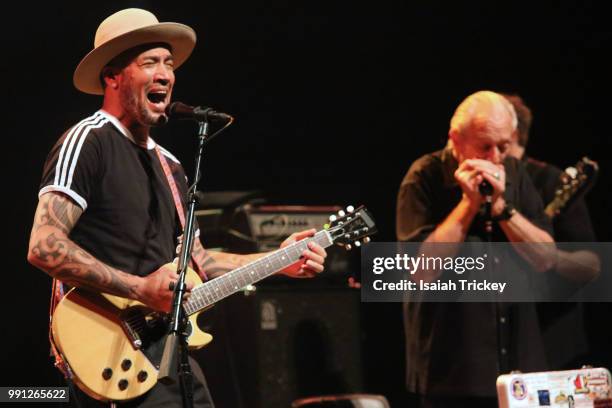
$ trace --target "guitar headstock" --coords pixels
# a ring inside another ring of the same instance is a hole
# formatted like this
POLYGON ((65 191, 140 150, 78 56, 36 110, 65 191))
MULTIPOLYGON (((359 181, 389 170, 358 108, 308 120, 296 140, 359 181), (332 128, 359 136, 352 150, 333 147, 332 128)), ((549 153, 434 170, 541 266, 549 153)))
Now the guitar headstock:
POLYGON ((334 243, 338 244, 348 250, 352 249, 353 246, 358 247, 371 241, 369 236, 377 232, 376 226, 373 218, 369 211, 363 205, 356 208, 349 206, 345 210, 341 210, 336 214, 330 216, 330 222, 326 228, 334 243))
POLYGON ((568 167, 563 174, 566 178, 566 182, 570 183, 576 189, 580 188, 586 191, 594 184, 599 168, 598 163, 584 156, 574 167, 568 167))
POLYGON ((545 209, 546 214, 553 218, 569 208, 577 198, 587 193, 594 184, 599 170, 597 162, 591 160, 587 157, 583 157, 575 166, 569 167, 560 175, 559 186, 555 192, 555 197, 551 203, 545 209))

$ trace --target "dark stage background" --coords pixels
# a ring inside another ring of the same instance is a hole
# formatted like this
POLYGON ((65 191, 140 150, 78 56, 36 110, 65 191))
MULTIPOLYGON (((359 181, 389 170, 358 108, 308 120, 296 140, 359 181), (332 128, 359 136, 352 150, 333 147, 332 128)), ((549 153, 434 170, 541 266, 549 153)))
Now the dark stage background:
MULTIPOLYGON (((47 313, 50 278, 26 264, 26 252, 42 165, 51 146, 65 129, 100 107, 100 98, 79 93, 72 87, 72 73, 79 60, 92 48, 94 32, 101 19, 126 6, 149 8, 163 21, 178 21, 194 27, 200 39, 190 60, 178 70, 174 99, 209 106, 234 114, 238 122, 210 145, 203 166, 205 191, 263 189, 272 204, 367 204, 378 220, 378 241, 394 241, 395 203, 397 188, 411 162, 423 154, 443 146, 453 110, 464 97, 481 88, 522 94, 535 115, 529 154, 565 168, 586 154, 601 163, 601 179, 587 198, 599 240, 610 241, 610 130, 610 85, 612 32, 603 9, 587 2, 533 2, 529 4, 476 1, 467 6, 442 2, 377 1, 362 7, 351 2, 232 1, 212 2, 74 2, 14 3, 4 17, 4 159, 5 189, 4 224, 5 284, 3 290, 4 327, 0 385, 55 385, 60 380, 47 358, 47 313)), ((364 351, 364 391, 382 393, 396 403, 403 399, 403 335, 400 304, 361 304, 364 351)), ((608 331, 610 304, 589 306, 589 338, 593 349, 585 364, 612 366, 608 331)), ((156 132, 156 139, 183 161, 188 174, 192 174, 195 126, 169 126, 156 132)))

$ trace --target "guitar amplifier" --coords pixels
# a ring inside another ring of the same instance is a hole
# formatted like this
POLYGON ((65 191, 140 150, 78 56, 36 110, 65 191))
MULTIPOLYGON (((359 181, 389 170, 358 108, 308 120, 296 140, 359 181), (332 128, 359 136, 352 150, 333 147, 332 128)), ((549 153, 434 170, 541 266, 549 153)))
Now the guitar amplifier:
MULTIPOLYGON (((279 248, 280 244, 293 233, 309 229, 321 230, 325 224, 329 223, 329 217, 343 208, 339 206, 308 206, 263 205, 246 208, 246 216, 249 232, 256 246, 255 250, 261 252, 271 251, 279 248)), ((312 283, 328 282, 345 284, 348 274, 357 274, 360 267, 358 261, 355 257, 358 252, 352 253, 336 246, 326 248, 328 255, 325 262, 325 272, 315 278, 312 283)), ((275 276, 265 282, 268 283, 283 282, 289 279, 283 276, 275 276)))
POLYGON ((324 224, 329 223, 329 216, 338 212, 342 208, 338 206, 280 206, 264 205, 247 209, 247 218, 251 235, 258 245, 258 250, 262 252, 277 249, 280 244, 289 236, 293 233, 313 228, 320 230, 324 224))
POLYGON ((609 371, 604 368, 584 368, 575 370, 509 374, 499 376, 497 380, 497 393, 500 408, 532 408, 546 406, 604 408, 612 408, 611 376, 609 371))

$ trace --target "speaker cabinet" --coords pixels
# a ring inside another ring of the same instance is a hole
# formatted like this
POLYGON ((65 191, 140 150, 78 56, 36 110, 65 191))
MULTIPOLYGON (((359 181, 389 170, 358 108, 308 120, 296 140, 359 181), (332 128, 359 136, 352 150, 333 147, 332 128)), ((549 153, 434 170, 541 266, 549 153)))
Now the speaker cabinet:
POLYGON ((261 286, 249 294, 237 294, 225 300, 206 313, 201 325, 210 330, 215 337, 211 345, 198 353, 197 357, 206 375, 213 398, 219 408, 232 407, 264 408, 275 407, 289 407, 294 400, 315 395, 343 394, 361 391, 363 382, 360 329, 360 298, 359 291, 344 287, 308 287, 299 284, 289 287, 271 287, 261 286))

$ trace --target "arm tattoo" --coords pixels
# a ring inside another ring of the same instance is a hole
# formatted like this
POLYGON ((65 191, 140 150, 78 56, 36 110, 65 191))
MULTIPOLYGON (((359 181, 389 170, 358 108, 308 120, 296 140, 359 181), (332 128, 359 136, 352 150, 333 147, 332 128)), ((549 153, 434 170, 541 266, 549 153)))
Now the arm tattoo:
POLYGON ((56 193, 46 193, 41 198, 35 216, 33 232, 38 230, 42 226, 52 226, 57 228, 68 235, 78 220, 83 210, 78 206, 71 202, 71 200, 62 194, 56 193))
MULTIPOLYGON (((211 279, 220 275, 220 273, 216 273, 211 269, 213 265, 214 261, 210 255, 209 252, 204 249, 201 243, 198 238, 196 238, 193 245, 192 252, 192 256, 197 262, 197 263, 203 267, 207 277, 211 279)), ((201 278, 204 279, 204 275, 200 275, 201 278)))
POLYGON ((261 257, 266 254, 259 254, 243 255, 210 251, 205 251, 201 244, 197 243, 194 243, 194 248, 192 252, 193 256, 200 260, 200 264, 204 267, 206 273, 209 278, 215 278, 246 264, 261 257))
POLYGON ((233 268, 225 263, 220 262, 215 260, 210 254, 207 254, 205 262, 203 263, 206 272, 210 279, 215 278, 220 276, 232 270, 233 268))
POLYGON ((204 264, 207 256, 207 254, 200 241, 199 240, 199 236, 194 239, 192 251, 192 256, 195 260, 199 261, 200 264, 204 264))
POLYGON ((83 211, 62 194, 48 193, 41 197, 36 213, 30 241, 29 259, 31 263, 56 278, 73 286, 78 286, 106 292, 125 297, 133 297, 135 286, 128 283, 129 275, 113 268, 101 262, 67 237, 83 211))

